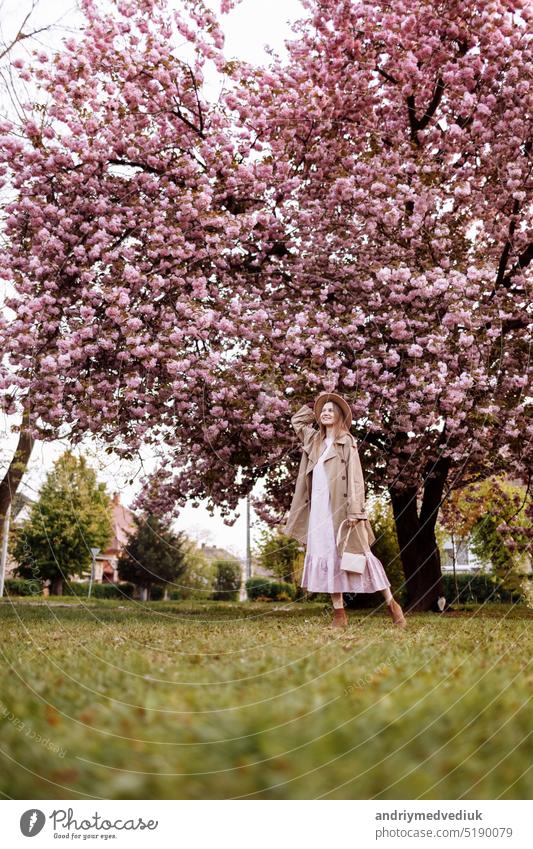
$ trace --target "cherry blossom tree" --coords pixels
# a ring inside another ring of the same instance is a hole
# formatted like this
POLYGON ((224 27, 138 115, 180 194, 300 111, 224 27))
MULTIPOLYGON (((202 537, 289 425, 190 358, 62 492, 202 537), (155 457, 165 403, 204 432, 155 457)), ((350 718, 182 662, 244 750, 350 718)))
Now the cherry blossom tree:
POLYGON ((529 338, 531 318, 527 271, 532 253, 528 240, 529 156, 526 116, 531 100, 530 11, 522 0, 478 0, 374 2, 302 0, 306 15, 295 27, 286 62, 274 57, 266 70, 225 58, 222 30, 213 13, 200 2, 185 3, 179 13, 167 11, 162 0, 117 3, 104 12, 91 0, 84 0, 88 28, 51 62, 45 54, 19 73, 41 83, 43 103, 30 104, 22 127, 5 126, 0 144, 0 176, 15 193, 7 209, 3 266, 16 291, 0 332, 6 356, 1 384, 6 412, 30 397, 29 428, 42 439, 67 422, 73 442, 94 431, 125 457, 146 442, 165 444, 161 467, 145 482, 138 506, 160 514, 178 511, 187 499, 206 498, 228 517, 260 478, 265 492, 254 504, 262 517, 279 523, 290 502, 298 459, 289 424, 291 411, 323 388, 340 390, 351 404, 367 483, 391 496, 411 609, 432 609, 442 589, 434 528, 441 503, 454 488, 503 470, 525 481, 532 464, 529 338), (224 89, 213 103, 204 96, 206 62, 224 78, 224 89), (176 31, 195 51, 186 63, 174 49, 176 31))
POLYGON ((255 505, 271 521, 279 520, 290 501, 297 460, 282 455, 288 448, 287 394, 297 405, 322 388, 338 389, 351 401, 366 471, 375 491, 388 490, 392 501, 411 609, 433 609, 443 588, 435 528, 439 507, 453 489, 503 470, 529 484, 531 464, 530 334, 531 320, 529 264, 532 256, 528 212, 531 195, 529 126, 525 119, 531 102, 530 13, 525 2, 456 2, 360 3, 305 0, 308 18, 294 26, 298 37, 288 45, 289 62, 274 61, 268 70, 240 65, 228 104, 255 141, 254 174, 268 186, 269 206, 282 230, 275 252, 263 252, 257 240, 253 259, 257 286, 262 292, 264 325, 250 342, 257 355, 256 381, 250 382, 244 369, 241 396, 213 408, 213 451, 178 474, 169 466, 152 479, 152 496, 165 499, 173 492, 211 495, 213 479, 234 481, 234 463, 241 465, 244 491, 263 473, 267 495, 255 505), (252 388, 258 392, 248 438, 243 427, 235 450, 240 402, 252 388))
MULTIPOLYGON (((254 200, 241 201, 241 195, 251 196, 253 175, 246 165, 250 141, 229 132, 230 122, 221 101, 208 102, 203 93, 205 63, 210 62, 223 72, 222 33, 211 11, 198 2, 184 3, 179 11, 168 11, 164 0, 122 1, 111 4, 82 0, 87 24, 79 36, 66 39, 60 52, 35 51, 31 61, 13 60, 12 71, 32 94, 21 106, 20 120, 4 120, 0 128, 0 184, 9 201, 4 205, 2 273, 13 289, 0 320, 0 340, 4 354, 0 384, 4 413, 23 412, 17 453, 0 489, 1 514, 16 488, 35 438, 52 439, 61 431, 74 444, 88 433, 99 434, 119 455, 127 457, 142 444, 163 439, 172 447, 181 445, 175 422, 202 418, 204 385, 211 384, 215 370, 242 337, 239 289, 233 282, 247 260, 245 247, 257 222, 254 200), (176 46, 191 46, 189 59, 176 46)), ((249 299, 253 308, 260 300, 254 292, 249 299)))

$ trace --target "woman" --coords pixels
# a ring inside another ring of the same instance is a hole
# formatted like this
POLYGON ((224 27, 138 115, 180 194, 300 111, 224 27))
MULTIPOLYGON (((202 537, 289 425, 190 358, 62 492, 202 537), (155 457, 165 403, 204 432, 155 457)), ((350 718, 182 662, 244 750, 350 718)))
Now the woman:
POLYGON ((304 404, 292 417, 291 423, 304 447, 294 494, 285 529, 286 535, 294 537, 307 546, 301 586, 312 592, 327 592, 331 594, 334 611, 333 627, 344 627, 348 624, 343 603, 343 592, 371 592, 382 591, 394 623, 403 628, 406 624, 401 607, 392 597, 389 581, 380 561, 369 549, 375 538, 365 510, 364 481, 355 438, 350 433, 352 418, 351 409, 346 400, 336 393, 321 393, 317 398, 313 409, 304 404), (338 528, 344 519, 343 532, 349 534, 344 551, 367 554, 367 561, 364 572, 360 574, 341 570, 339 554, 336 543, 338 528), (310 424, 316 419, 320 425, 318 431, 310 424))

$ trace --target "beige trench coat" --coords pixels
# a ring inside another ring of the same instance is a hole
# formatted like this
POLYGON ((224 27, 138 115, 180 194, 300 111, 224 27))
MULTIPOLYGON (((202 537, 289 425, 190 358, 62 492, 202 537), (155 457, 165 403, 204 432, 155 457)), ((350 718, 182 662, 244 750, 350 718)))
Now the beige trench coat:
MULTIPOLYGON (((366 512, 363 475, 355 438, 349 433, 344 433, 330 445, 324 458, 324 468, 328 477, 335 536, 335 540, 341 521, 350 516, 361 519, 350 532, 346 525, 342 528, 341 543, 349 531, 345 552, 364 553, 367 547, 366 540, 371 545, 376 540, 366 512)), ((291 417, 291 423, 302 445, 302 455, 292 503, 282 531, 288 536, 298 539, 301 543, 306 544, 312 491, 312 471, 320 455, 321 445, 320 431, 310 424, 315 421, 314 411, 308 405, 304 405, 291 417)))

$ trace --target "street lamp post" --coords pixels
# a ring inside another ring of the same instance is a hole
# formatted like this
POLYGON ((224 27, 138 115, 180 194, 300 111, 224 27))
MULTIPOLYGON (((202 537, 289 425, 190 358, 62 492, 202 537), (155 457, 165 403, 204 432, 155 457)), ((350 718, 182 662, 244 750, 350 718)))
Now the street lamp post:
POLYGON ((252 575, 251 552, 251 535, 250 531, 251 527, 250 494, 248 494, 246 498, 246 569, 246 579, 250 578, 252 575))
POLYGON ((88 598, 91 598, 92 587, 95 575, 95 561, 97 556, 100 552, 100 548, 90 548, 92 558, 91 567, 91 574, 90 578, 88 594, 88 598))

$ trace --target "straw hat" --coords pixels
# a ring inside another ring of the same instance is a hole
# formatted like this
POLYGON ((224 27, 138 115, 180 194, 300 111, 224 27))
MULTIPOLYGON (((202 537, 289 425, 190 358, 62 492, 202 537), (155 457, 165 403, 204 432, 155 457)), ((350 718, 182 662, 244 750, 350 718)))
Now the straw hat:
POLYGON ((334 402, 340 406, 344 414, 344 422, 347 429, 350 430, 352 423, 352 412, 350 407, 346 400, 341 396, 334 392, 322 392, 316 399, 314 405, 314 410, 316 421, 320 423, 320 417, 324 404, 329 401, 334 402))

